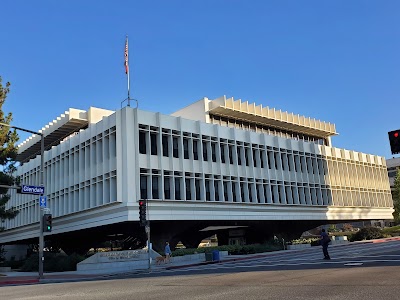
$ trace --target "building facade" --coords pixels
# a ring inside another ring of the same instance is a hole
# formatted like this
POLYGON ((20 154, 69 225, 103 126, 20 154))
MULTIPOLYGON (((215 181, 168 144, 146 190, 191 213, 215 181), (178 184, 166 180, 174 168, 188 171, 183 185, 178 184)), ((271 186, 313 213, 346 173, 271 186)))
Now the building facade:
MULTIPOLYGON (((180 241, 189 246, 195 246, 205 237, 218 233, 220 242, 229 243, 229 232, 220 228, 245 228, 242 238, 250 242, 256 242, 271 236, 285 226, 297 234, 316 225, 335 222, 391 218, 393 207, 385 159, 378 156, 332 147, 330 138, 337 133, 333 124, 225 97, 212 100, 204 98, 171 115, 167 115, 126 107, 116 112, 93 108, 86 111, 71 109, 42 129, 45 140, 45 184, 48 207, 53 216, 53 232, 45 235, 47 239, 58 240, 65 248, 84 244, 86 248, 107 236, 120 234, 135 239, 144 230, 138 226, 138 199, 148 199, 148 217, 151 223, 153 242, 156 246, 167 239, 173 244, 180 241), (75 241, 78 236, 80 240, 79 245, 75 241)), ((39 209, 38 196, 16 194, 12 191, 12 198, 7 205, 16 207, 20 212, 16 218, 4 221, 5 231, 0 233, 0 243, 25 243, 34 241, 38 237, 39 209)), ((38 185, 40 173, 40 136, 32 136, 20 145, 18 158, 22 163, 17 172, 23 184, 38 185)))

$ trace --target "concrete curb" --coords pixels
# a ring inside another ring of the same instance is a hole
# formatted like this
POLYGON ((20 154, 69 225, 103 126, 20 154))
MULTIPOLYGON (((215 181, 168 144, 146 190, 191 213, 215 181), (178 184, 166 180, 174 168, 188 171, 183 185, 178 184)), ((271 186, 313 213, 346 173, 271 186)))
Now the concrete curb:
POLYGON ((34 284, 39 283, 39 279, 22 279, 18 280, 14 278, 14 279, 7 280, 3 281, 0 281, 0 286, 9 285, 19 285, 30 284, 34 284))

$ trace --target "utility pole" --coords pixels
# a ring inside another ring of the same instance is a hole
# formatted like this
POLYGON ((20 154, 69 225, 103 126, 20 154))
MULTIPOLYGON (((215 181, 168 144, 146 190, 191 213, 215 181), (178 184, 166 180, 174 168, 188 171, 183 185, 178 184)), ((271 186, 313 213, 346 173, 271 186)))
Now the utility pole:
MULTIPOLYGON (((43 223, 43 210, 40 206, 38 201, 39 209, 39 263, 39 279, 43 279, 43 263, 44 259, 43 252, 44 246, 43 223)), ((44 187, 44 137, 43 133, 39 132, 32 131, 27 129, 14 126, 4 123, 0 123, 0 125, 19 130, 33 134, 36 134, 41 136, 41 156, 40 179, 40 185, 44 187)))

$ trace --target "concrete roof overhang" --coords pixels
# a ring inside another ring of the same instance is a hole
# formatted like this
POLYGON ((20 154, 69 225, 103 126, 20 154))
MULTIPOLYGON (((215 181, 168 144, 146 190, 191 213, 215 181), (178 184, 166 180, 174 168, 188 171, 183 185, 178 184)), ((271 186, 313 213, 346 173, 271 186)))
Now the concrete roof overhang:
MULTIPOLYGON (((75 109, 70 109, 40 130, 38 132, 43 134, 44 138, 44 149, 45 151, 58 144, 64 139, 73 133, 88 126, 88 120, 86 111, 75 109)), ((18 150, 17 161, 23 163, 28 161, 38 155, 40 155, 41 149, 41 138, 40 133, 29 137, 18 146, 18 150)))
POLYGON ((256 123, 262 125, 283 129, 289 131, 296 132, 313 136, 324 138, 334 135, 338 134, 334 131, 330 130, 323 130, 310 126, 306 126, 298 123, 292 122, 286 122, 282 120, 270 118, 264 116, 230 108, 223 106, 218 106, 209 110, 209 114, 217 115, 223 117, 238 119, 252 123, 256 123))

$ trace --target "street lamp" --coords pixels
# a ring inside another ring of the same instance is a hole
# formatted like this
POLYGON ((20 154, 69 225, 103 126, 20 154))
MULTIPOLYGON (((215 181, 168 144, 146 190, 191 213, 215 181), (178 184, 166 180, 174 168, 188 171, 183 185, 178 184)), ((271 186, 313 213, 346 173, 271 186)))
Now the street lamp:
MULTIPOLYGON (((40 207, 39 210, 39 225, 40 223, 39 230, 39 279, 43 279, 43 259, 44 261, 43 252, 44 245, 43 224, 43 211, 40 207)), ((0 123, 0 125, 30 133, 35 134, 37 134, 41 136, 41 157, 40 178, 40 185, 44 187, 44 137, 43 133, 39 132, 32 131, 27 129, 14 126, 4 123, 0 123)))

